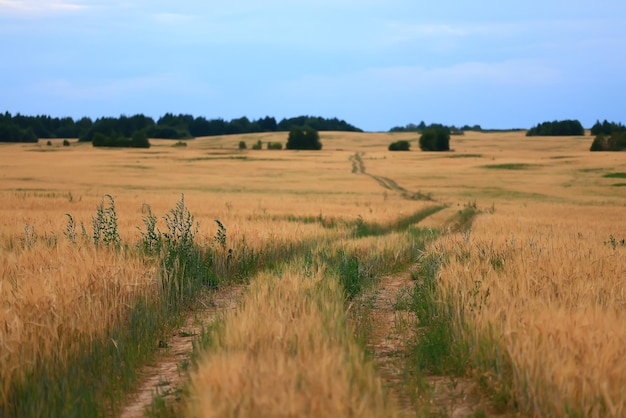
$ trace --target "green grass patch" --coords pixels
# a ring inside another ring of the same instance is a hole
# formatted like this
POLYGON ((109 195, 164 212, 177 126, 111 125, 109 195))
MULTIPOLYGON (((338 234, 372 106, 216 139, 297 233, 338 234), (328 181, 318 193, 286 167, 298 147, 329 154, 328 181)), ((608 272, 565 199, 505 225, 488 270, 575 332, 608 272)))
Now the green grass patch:
POLYGON ((460 158, 481 158, 484 156, 481 154, 454 154, 446 157, 455 159, 460 158))
POLYGON ((500 164, 486 165, 481 168, 491 169, 508 170, 523 170, 536 168, 540 166, 535 164, 517 163, 507 163, 505 164, 500 164))
POLYGON ((622 172, 615 172, 611 173, 608 173, 602 176, 605 178, 611 178, 626 179, 626 173, 622 172))
POLYGON ((577 170, 582 173, 600 173, 605 171, 605 169, 603 168, 584 168, 584 169, 577 170))
POLYGON ((407 230, 410 226, 418 224, 419 222, 436 213, 446 208, 446 205, 436 205, 425 208, 410 215, 402 217, 391 223, 384 225, 372 222, 365 222, 362 217, 359 216, 356 221, 351 224, 354 229, 353 236, 358 237, 379 236, 387 234, 391 232, 401 232, 407 230))
POLYGON ((611 186, 613 187, 626 187, 626 183, 616 183, 611 186))

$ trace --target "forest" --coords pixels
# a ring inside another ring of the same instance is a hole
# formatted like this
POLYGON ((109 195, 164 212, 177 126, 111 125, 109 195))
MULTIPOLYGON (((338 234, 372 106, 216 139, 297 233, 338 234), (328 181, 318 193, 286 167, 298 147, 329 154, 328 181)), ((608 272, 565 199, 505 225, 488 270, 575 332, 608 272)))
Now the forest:
POLYGON ((107 138, 131 138, 136 132, 141 131, 149 138, 170 139, 186 139, 196 137, 251 133, 289 131, 294 127, 307 127, 320 131, 337 131, 362 132, 360 129, 340 119, 309 116, 301 116, 283 119, 278 121, 273 117, 268 116, 254 120, 243 117, 227 121, 223 119, 210 119, 200 116, 167 113, 155 121, 152 117, 138 114, 132 116, 104 117, 93 120, 87 116, 76 120, 70 117, 52 117, 47 115, 27 116, 19 114, 13 115, 7 111, 0 115, 0 142, 37 142, 39 138, 77 138, 81 141, 91 142, 98 133, 107 138))

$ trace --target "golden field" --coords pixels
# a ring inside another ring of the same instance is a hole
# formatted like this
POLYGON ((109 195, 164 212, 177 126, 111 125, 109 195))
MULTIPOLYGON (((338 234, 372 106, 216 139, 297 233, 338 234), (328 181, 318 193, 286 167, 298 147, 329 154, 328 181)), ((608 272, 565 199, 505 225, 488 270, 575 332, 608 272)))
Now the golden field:
MULTIPOLYGON (((357 221, 387 225, 430 206, 444 204, 449 208, 426 219, 422 224, 439 228, 469 201, 482 210, 469 233, 447 233, 427 248, 429 252, 446 254, 440 273, 442 287, 451 297, 459 317, 471 324, 457 331, 478 348, 488 332, 495 339, 488 346, 512 363, 509 391, 521 410, 529 414, 562 416, 578 410, 595 416, 626 414, 626 371, 620 363, 626 340, 624 283, 626 260, 624 209, 626 205, 625 153, 590 153, 591 137, 524 137, 524 132, 474 133, 451 137, 451 153, 421 153, 414 134, 321 132, 322 152, 237 150, 238 141, 287 141, 284 133, 198 138, 187 142, 187 147, 173 147, 173 141, 153 140, 150 150, 95 149, 89 144, 62 144, 0 144, 0 261, 0 365, 3 396, 13 376, 25 372, 35 359, 71 352, 77 334, 97 336, 113 324, 123 320, 125 308, 139 293, 152 292, 156 267, 130 253, 98 250, 89 245, 74 246, 64 237, 69 214, 91 234, 91 218, 106 193, 114 197, 122 242, 137 242, 148 204, 164 229, 163 217, 184 194, 186 205, 199 223, 199 242, 210 246, 217 229, 214 219, 219 219, 227 229, 228 245, 238 252, 243 244, 258 252, 280 244, 310 242, 374 254, 381 251, 401 252, 402 236, 350 239, 350 227, 357 221), (388 143, 401 139, 412 140, 413 152, 388 152, 388 143), (432 197, 433 201, 406 199, 416 193, 432 197), (354 162, 357 155, 365 171, 354 162)), ((331 412, 343 415, 366 408, 372 416, 397 414, 384 399, 373 403, 345 410, 351 385, 337 389, 340 405, 308 405, 309 417, 331 412)), ((251 312, 242 310, 225 319, 225 331, 257 312, 272 278, 262 274, 249 290, 251 312)), ((238 360, 262 371, 264 364, 252 363, 226 333, 213 349, 221 356, 233 352, 240 356, 220 360, 226 374, 234 375, 238 360)), ((347 365, 327 364, 337 381, 353 378, 359 367, 348 360, 347 365)), ((374 373, 367 364, 356 388, 373 388, 373 398, 381 397, 374 373)), ((216 406, 215 398, 209 395, 188 407, 193 416, 204 402, 216 406)), ((311 384, 324 388, 327 371, 320 366, 320 381, 311 384)), ((312 325, 322 314, 304 308, 312 325)), ((476 361, 486 361, 492 354, 482 347, 476 361)), ((489 375, 489 385, 498 386, 503 378, 489 375)), ((266 360, 287 367, 281 358, 266 360)), ((212 380, 199 370, 197 379, 212 380)), ((251 406, 250 394, 240 395, 251 406)), ((297 287, 284 292, 307 292, 297 287)), ((203 385, 191 382, 201 394, 203 385)), ((311 363, 296 357, 290 361, 311 363)))

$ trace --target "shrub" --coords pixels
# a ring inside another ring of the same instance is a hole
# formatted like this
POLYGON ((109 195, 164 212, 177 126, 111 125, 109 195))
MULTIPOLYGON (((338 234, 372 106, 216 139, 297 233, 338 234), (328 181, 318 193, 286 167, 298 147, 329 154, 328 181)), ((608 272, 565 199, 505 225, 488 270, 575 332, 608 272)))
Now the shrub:
POLYGON ((320 141, 318 130, 308 127, 295 127, 290 130, 287 143, 286 148, 290 150, 322 150, 322 145, 320 141))
POLYGON ((622 132, 614 131, 610 136, 606 136, 602 134, 597 135, 594 139, 590 148, 590 151, 621 151, 626 149, 626 132, 622 132))
POLYGON ((255 150, 261 150, 262 148, 262 141, 260 140, 258 140, 258 142, 252 146, 252 149, 255 150))
POLYGON ((70 146, 70 142, 66 139, 64 139, 62 144, 64 145, 62 146, 70 146))
POLYGON ((278 142, 267 142, 267 149, 270 150, 282 150, 283 146, 282 143, 278 142))
POLYGON ((131 141, 131 147, 136 148, 150 148, 150 144, 147 136, 145 132, 143 131, 137 131, 133 133, 131 141))
POLYGON ((423 151, 449 151, 450 133, 446 129, 442 129, 428 128, 421 136, 419 142, 420 149, 423 151))
POLYGON ((240 141, 238 145, 238 149, 240 150, 244 150, 247 149, 247 146, 245 141, 240 141))
POLYGON ((410 142, 406 140, 401 140, 393 142, 389 145, 388 150, 391 151, 409 151, 410 149, 410 142))

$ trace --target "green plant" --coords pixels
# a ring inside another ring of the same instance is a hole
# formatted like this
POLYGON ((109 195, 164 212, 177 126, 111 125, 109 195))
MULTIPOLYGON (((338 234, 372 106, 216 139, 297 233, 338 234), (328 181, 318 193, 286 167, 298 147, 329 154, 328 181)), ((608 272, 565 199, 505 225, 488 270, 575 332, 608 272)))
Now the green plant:
POLYGON ((267 149, 270 150, 282 150, 283 146, 282 143, 278 142, 267 142, 267 149))
POLYGON ((167 230, 163 235, 168 250, 173 251, 187 251, 193 249, 193 242, 199 228, 198 224, 194 222, 194 217, 185 206, 184 199, 184 194, 182 194, 174 209, 171 209, 169 213, 165 215, 164 219, 166 224, 167 230))
POLYGON ((346 299, 351 300, 360 293, 363 287, 364 271, 360 265, 359 259, 354 255, 347 254, 343 251, 339 251, 337 255, 339 264, 338 267, 340 282, 344 289, 346 297, 346 299))
POLYGON ((121 239, 120 238, 118 230, 118 221, 115 206, 114 198, 110 195, 106 193, 105 197, 107 197, 109 201, 109 205, 105 207, 104 204, 104 196, 102 199, 99 206, 98 204, 96 216, 92 217, 93 235, 93 241, 95 245, 103 244, 117 248, 119 248, 121 239))
POLYGON ((226 238, 227 240, 226 230, 225 226, 220 221, 216 219, 215 221, 216 225, 217 223, 218 229, 214 238, 215 242, 219 245, 222 250, 225 251, 226 249, 226 238))
POLYGON ((447 372, 460 373, 465 369, 469 354, 460 346, 455 344, 453 326, 454 319, 451 306, 447 301, 443 300, 437 285, 438 272, 441 265, 444 261, 444 255, 434 252, 422 254, 419 263, 419 269, 412 275, 415 282, 412 294, 411 312, 412 310, 418 319, 418 336, 410 348, 412 362, 419 372, 425 370, 437 374, 447 372))
POLYGON ((147 215, 142 218, 146 231, 144 232, 138 227, 142 238, 141 245, 144 252, 151 255, 157 254, 162 249, 162 236, 160 232, 156 227, 157 217, 152 213, 150 205, 144 203, 143 209, 147 211, 147 215))
POLYGON ((410 149, 410 142, 406 140, 401 140, 393 142, 389 145, 388 150, 391 151, 409 151, 410 149))

